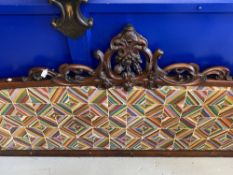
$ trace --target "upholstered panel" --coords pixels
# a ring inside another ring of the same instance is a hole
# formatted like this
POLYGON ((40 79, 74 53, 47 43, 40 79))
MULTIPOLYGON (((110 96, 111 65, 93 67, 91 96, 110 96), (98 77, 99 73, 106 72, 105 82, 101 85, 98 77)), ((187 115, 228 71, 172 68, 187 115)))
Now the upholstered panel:
POLYGON ((220 87, 198 87, 164 86, 152 89, 147 89, 140 87, 135 87, 128 92, 120 88, 112 88, 107 90, 103 90, 90 86, 76 87, 43 87, 4 89, 0 91, 0 145, 2 150, 199 150, 203 151, 212 150, 233 150, 233 89, 220 87))

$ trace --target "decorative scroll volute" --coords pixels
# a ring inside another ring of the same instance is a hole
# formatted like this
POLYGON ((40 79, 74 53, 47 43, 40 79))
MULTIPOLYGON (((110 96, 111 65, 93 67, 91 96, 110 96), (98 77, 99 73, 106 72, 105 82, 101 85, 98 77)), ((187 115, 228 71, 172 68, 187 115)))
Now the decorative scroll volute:
POLYGON ((92 18, 88 19, 83 16, 81 12, 80 7, 82 3, 86 3, 89 1, 87 0, 49 0, 49 3, 53 3, 58 6, 61 10, 62 14, 62 17, 59 19, 54 19, 52 23, 52 24, 54 27, 65 35, 74 39, 79 37, 83 35, 85 31, 92 27, 93 25, 93 20, 92 18))
POLYGON ((192 63, 189 64, 185 63, 179 63, 170 65, 162 69, 158 66, 157 61, 164 53, 159 48, 153 55, 148 46, 147 40, 142 36, 136 32, 132 26, 128 25, 124 29, 120 34, 113 38, 110 44, 110 48, 104 53, 99 50, 95 53, 95 57, 99 60, 100 64, 95 70, 87 66, 75 64, 71 65, 65 64, 60 67, 58 73, 49 70, 47 77, 41 79, 40 74, 44 70, 41 68, 35 68, 30 71, 29 79, 38 81, 47 80, 51 80, 59 85, 74 85, 95 86, 101 88, 109 88, 113 86, 120 86, 127 90, 128 90, 134 86, 142 86, 146 88, 156 87, 160 85, 189 86, 193 86, 202 85, 208 81, 216 82, 216 86, 220 82, 219 84, 227 83, 232 81, 229 69, 219 66, 210 68, 200 73, 199 65, 192 63))
POLYGON ((185 85, 185 84, 189 85, 201 83, 202 79, 200 74, 199 73, 199 66, 193 63, 189 64, 181 63, 177 63, 179 64, 173 64, 166 67, 163 70, 164 75, 162 76, 161 77, 162 80, 172 85, 176 85, 177 83, 185 85))
POLYGON ((123 86, 127 89, 133 87, 139 79, 143 80, 143 78, 147 78, 148 74, 152 69, 152 62, 153 56, 151 52, 148 48, 148 44, 146 39, 135 31, 135 29, 129 25, 124 28, 123 32, 119 34, 115 37, 111 41, 109 50, 105 54, 103 59, 105 67, 104 66, 105 73, 110 79, 118 84, 123 86), (144 71, 142 65, 144 61, 143 59, 145 57, 145 69, 144 71), (115 64, 112 69, 112 65, 113 61, 115 64))
POLYGON ((203 73, 203 77, 205 77, 205 79, 221 80, 226 80, 231 81, 232 79, 232 77, 230 75, 230 70, 227 68, 221 66, 217 66, 217 67, 210 68, 205 70, 203 73))

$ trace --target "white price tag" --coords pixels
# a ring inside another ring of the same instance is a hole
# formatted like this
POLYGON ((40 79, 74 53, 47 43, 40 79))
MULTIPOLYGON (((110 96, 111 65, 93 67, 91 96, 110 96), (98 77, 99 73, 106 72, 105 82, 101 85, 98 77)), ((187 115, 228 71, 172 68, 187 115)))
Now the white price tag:
POLYGON ((46 78, 48 74, 48 69, 44 69, 41 74, 41 77, 46 78))

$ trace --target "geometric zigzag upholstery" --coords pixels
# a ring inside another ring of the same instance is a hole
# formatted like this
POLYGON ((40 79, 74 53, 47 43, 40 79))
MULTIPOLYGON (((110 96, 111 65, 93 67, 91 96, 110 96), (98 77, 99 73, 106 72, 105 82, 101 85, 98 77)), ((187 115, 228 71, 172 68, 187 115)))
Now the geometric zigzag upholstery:
POLYGON ((208 150, 233 150, 233 89, 229 87, 206 87, 196 86, 192 87, 172 86, 164 86, 157 88, 148 89, 141 87, 134 87, 129 91, 116 87, 105 90, 90 86, 72 86, 67 87, 37 87, 27 88, 5 89, 0 90, 0 144, 1 150, 199 150, 203 151, 208 150))

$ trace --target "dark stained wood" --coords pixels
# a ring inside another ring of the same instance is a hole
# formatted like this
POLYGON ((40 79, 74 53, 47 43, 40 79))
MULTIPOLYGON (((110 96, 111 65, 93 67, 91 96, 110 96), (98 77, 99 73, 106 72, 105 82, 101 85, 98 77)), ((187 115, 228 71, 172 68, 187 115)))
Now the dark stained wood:
POLYGON ((65 64, 61 65, 58 72, 39 67, 31 69, 27 78, 20 78, 4 79, 0 81, 0 88, 10 88, 40 86, 95 86, 99 88, 104 88, 106 89, 115 86, 124 87, 125 90, 128 90, 134 86, 141 86, 145 88, 149 88, 167 85, 172 86, 232 86, 233 84, 229 69, 221 66, 213 67, 201 72, 200 73, 199 66, 193 63, 188 64, 186 63, 179 63, 170 65, 162 69, 158 66, 157 61, 164 53, 159 49, 153 54, 148 47, 148 43, 146 39, 138 33, 135 30, 132 26, 128 25, 124 29, 120 34, 113 38, 110 44, 110 48, 104 53, 99 50, 95 53, 95 57, 100 61, 99 65, 95 70, 88 66, 76 64, 65 64), (115 61, 115 65, 111 64, 115 61), (143 67, 143 63, 145 63, 145 67, 143 67))
POLYGON ((101 151, 63 151, 53 150, 50 150, 46 151, 0 151, 0 156, 30 156, 51 157, 233 157, 233 151, 117 151, 119 150, 111 151, 107 150, 101 151))
MULTIPOLYGON (((52 81, 53 80, 47 80, 43 81, 26 81, 28 82, 16 81, 10 82, 0 81, 0 89, 5 89, 20 88, 37 87, 47 87, 64 86, 71 86, 69 87, 75 86, 79 86, 79 84, 73 83, 68 84, 70 85, 62 84, 62 85, 52 81)), ((208 80, 204 82, 199 84, 199 86, 207 86, 212 87, 210 86, 223 87, 233 87, 233 81, 229 81, 219 80, 218 81, 214 80, 208 80)), ((167 85, 167 84, 163 82, 158 80, 159 81, 155 81, 156 84, 158 84, 158 86, 163 86, 167 85)), ((83 85, 84 86, 91 86, 91 83, 87 83, 89 84, 83 85)), ((186 85, 182 85, 180 86, 184 86, 186 85)))

